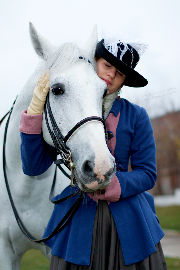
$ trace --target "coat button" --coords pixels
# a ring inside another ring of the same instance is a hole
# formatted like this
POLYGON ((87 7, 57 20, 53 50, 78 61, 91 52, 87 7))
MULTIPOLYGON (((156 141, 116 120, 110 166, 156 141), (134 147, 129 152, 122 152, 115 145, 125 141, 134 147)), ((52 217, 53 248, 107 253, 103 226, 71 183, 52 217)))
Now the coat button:
POLYGON ((109 140, 113 138, 114 136, 112 132, 111 131, 107 131, 106 136, 106 140, 109 140))

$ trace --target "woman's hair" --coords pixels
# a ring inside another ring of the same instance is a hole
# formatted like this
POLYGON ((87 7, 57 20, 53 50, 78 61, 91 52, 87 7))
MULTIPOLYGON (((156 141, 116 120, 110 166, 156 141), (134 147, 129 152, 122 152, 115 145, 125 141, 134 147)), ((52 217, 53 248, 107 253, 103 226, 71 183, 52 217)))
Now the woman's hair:
POLYGON ((103 57, 99 56, 95 56, 95 60, 97 61, 101 58, 103 57))

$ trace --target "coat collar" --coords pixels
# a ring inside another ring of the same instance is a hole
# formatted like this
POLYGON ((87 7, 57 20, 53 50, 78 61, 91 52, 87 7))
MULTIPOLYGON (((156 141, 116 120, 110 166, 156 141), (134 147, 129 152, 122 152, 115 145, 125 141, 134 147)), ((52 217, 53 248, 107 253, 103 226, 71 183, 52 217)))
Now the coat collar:
POLYGON ((120 110, 121 98, 119 97, 117 97, 114 102, 109 113, 113 113, 115 117, 117 117, 120 110))

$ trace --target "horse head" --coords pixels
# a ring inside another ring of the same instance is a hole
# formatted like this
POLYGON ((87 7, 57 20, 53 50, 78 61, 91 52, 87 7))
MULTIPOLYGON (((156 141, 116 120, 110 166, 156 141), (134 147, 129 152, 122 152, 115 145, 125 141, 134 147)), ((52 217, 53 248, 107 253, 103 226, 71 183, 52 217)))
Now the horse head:
MULTIPOLYGON (((94 57, 97 40, 97 31, 94 29, 87 44, 84 49, 73 43, 65 43, 58 47, 53 46, 36 31, 32 24, 30 24, 30 33, 33 45, 37 54, 44 60, 50 75, 50 83, 49 100, 54 117, 59 129, 64 137, 79 121, 91 116, 102 117, 102 108, 103 96, 107 86, 104 81, 99 78, 96 73, 96 66, 94 57)), ((92 190, 103 189, 110 183, 115 171, 115 161, 108 148, 106 143, 103 123, 99 121, 90 121, 78 128, 67 141, 66 145, 71 150, 73 162, 75 166, 76 177, 80 189, 85 190, 92 190)), ((43 137, 48 144, 54 146, 46 124, 45 117, 43 117, 43 137)))

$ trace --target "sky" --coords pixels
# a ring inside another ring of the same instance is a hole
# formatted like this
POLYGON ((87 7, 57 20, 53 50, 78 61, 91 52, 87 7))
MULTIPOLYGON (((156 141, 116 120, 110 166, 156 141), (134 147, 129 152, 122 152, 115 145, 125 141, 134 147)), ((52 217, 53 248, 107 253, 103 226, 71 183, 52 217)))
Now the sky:
POLYGON ((48 0, 33 0, 29 1, 19 0, 0 0, 0 106, 0 118, 9 109, 16 96, 21 90, 23 86, 38 64, 39 60, 32 46, 29 35, 29 22, 31 21, 39 33, 46 37, 52 44, 59 45, 68 41, 73 41, 81 45, 86 42, 95 24, 97 24, 99 39, 103 36, 115 38, 129 42, 135 42, 147 44, 147 49, 142 56, 136 68, 149 82, 147 86, 142 88, 137 88, 123 87, 121 96, 131 101, 145 107, 151 117, 154 117, 170 111, 180 109, 180 74, 179 70, 180 56, 179 50, 180 36, 179 32, 180 26, 180 0, 129 0, 125 1, 117 0, 48 0))

